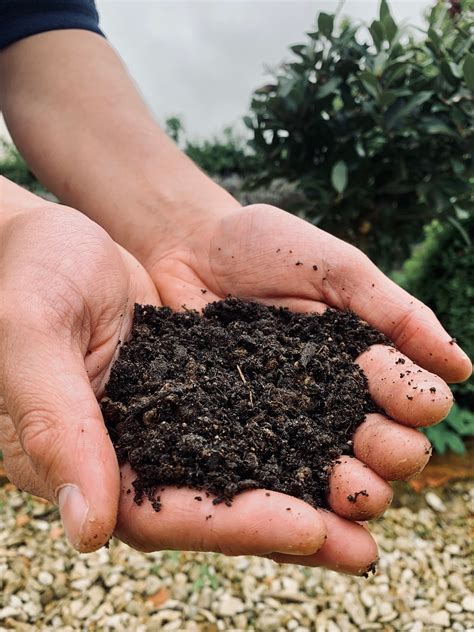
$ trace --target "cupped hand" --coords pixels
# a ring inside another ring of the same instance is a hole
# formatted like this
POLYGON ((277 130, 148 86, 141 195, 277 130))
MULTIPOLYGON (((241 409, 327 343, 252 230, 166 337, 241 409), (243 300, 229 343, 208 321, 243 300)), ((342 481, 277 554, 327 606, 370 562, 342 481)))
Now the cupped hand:
MULTIPOLYGON (((159 240, 146 264, 164 304, 178 310, 184 307, 200 310, 206 303, 232 295, 305 312, 320 312, 329 306, 352 311, 390 337, 398 349, 376 345, 356 359, 367 375, 372 397, 386 414, 370 414, 354 435, 354 457, 343 457, 332 471, 328 501, 333 513, 314 509, 299 500, 272 491, 270 497, 261 489, 238 494, 231 508, 212 504, 212 497, 195 502, 196 492, 168 488, 160 493, 163 507, 159 515, 147 504, 136 507, 129 495, 122 495, 117 533, 124 539, 141 549, 180 548, 223 551, 230 554, 249 553, 272 556, 276 561, 325 566, 347 572, 362 573, 376 557, 376 546, 367 530, 356 522, 380 516, 393 498, 388 480, 407 480, 422 470, 432 453, 428 440, 415 428, 434 424, 446 416, 452 404, 452 395, 445 381, 462 381, 468 377, 472 369, 470 361, 427 307, 393 283, 357 249, 279 209, 257 204, 206 220, 199 228, 186 232, 186 226, 176 238, 159 240)), ((127 467, 123 473, 123 490, 129 488, 134 476, 127 467)))
POLYGON ((111 537, 116 521, 120 488, 119 469, 114 450, 105 428, 96 396, 101 393, 120 341, 130 329, 134 302, 157 303, 156 289, 141 265, 113 242, 101 228, 74 210, 45 202, 1 179, 2 200, 9 197, 15 210, 7 220, 7 208, 0 208, 0 445, 8 478, 21 489, 58 502, 66 531, 72 544, 81 551, 90 551, 103 545, 111 537))

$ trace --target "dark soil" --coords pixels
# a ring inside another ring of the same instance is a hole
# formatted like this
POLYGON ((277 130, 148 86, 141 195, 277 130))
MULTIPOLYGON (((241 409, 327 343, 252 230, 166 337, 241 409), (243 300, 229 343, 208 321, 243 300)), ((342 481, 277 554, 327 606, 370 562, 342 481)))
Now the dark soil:
POLYGON ((390 344, 388 339, 351 313, 331 309, 322 315, 297 314, 284 309, 228 298, 207 306, 202 316, 194 311, 176 313, 167 308, 135 306, 135 321, 130 341, 123 346, 113 368, 102 404, 102 410, 120 462, 129 462, 136 473, 135 500, 140 503, 146 495, 160 510, 159 497, 154 496, 157 487, 168 485, 188 486, 215 494, 217 502, 230 502, 233 496, 242 490, 259 487, 284 492, 302 499, 315 506, 326 506, 326 497, 332 462, 343 454, 351 454, 351 437, 368 412, 377 410, 368 393, 365 375, 353 361, 366 347, 376 343, 390 344))

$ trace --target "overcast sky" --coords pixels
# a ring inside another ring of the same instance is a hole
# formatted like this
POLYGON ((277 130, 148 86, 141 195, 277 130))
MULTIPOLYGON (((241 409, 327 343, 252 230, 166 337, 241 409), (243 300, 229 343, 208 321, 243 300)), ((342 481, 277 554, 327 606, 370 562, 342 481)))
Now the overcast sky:
MULTIPOLYGON (((192 137, 208 136, 235 122, 245 114, 252 90, 263 83, 266 65, 275 65, 285 57, 288 45, 302 41, 304 32, 310 30, 319 11, 333 12, 338 3, 334 0, 312 1, 239 0, 192 1, 188 0, 95 0, 101 15, 102 28, 121 55, 149 105, 160 120, 175 114, 182 116, 187 130, 192 137)), ((423 11, 434 4, 434 0, 392 0, 390 4, 397 19, 407 19, 420 25, 423 11)), ((342 13, 360 20, 371 21, 377 14, 378 0, 346 0, 342 13)))

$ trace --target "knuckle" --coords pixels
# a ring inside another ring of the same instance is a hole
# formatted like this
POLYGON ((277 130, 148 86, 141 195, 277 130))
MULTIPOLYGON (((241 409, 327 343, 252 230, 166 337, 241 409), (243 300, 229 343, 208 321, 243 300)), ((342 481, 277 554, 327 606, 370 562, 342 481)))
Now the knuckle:
POLYGON ((392 330, 391 336, 395 343, 399 346, 404 342, 408 342, 417 334, 419 317, 421 309, 421 305, 414 304, 411 309, 408 310, 402 315, 394 326, 392 330))
POLYGON ((46 455, 50 454, 54 449, 57 442, 55 427, 55 422, 52 416, 47 410, 35 409, 22 414, 18 422, 18 434, 20 442, 25 452, 34 463, 40 463, 44 461, 46 455))

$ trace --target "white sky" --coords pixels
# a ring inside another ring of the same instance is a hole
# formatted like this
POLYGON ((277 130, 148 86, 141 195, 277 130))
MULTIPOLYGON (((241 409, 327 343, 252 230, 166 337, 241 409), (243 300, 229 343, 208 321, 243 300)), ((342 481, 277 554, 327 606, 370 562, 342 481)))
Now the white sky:
MULTIPOLYGON (((95 0, 101 16, 102 28, 123 58, 146 100, 160 121, 173 114, 182 116, 187 130, 192 137, 209 136, 236 122, 247 110, 252 90, 262 84, 265 76, 265 65, 275 65, 284 58, 289 44, 304 41, 304 32, 310 30, 319 11, 333 12, 338 4, 336 0, 311 1, 307 0, 216 0, 212 1, 188 0, 95 0)), ((391 0, 390 5, 397 20, 407 19, 421 25, 423 11, 434 4, 434 0, 391 0)), ((377 15, 379 0, 346 0, 341 14, 369 22, 377 15)))

